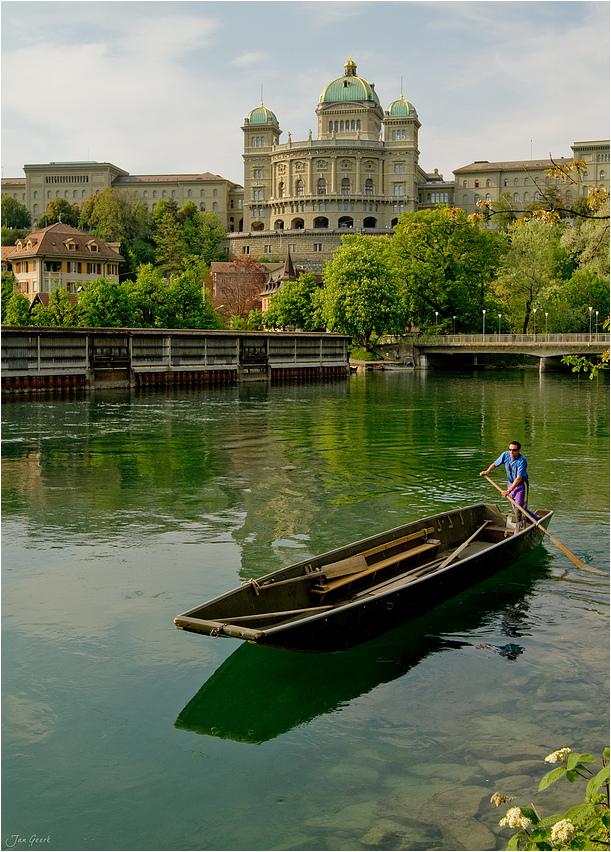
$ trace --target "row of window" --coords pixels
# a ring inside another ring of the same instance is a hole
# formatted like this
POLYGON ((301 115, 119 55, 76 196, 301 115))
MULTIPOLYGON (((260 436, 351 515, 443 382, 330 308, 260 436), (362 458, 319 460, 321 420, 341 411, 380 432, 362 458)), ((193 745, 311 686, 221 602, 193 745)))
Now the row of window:
POLYGON ((89 175, 62 175, 58 176, 56 175, 54 176, 46 176, 45 181, 47 184, 52 183, 56 184, 59 183, 89 183, 89 175))
POLYGON ((334 131, 337 132, 353 132, 361 129, 361 120, 354 120, 329 121, 328 129, 330 133, 334 131))
MULTIPOLYGON (((343 178, 340 184, 340 192, 343 196, 352 194, 352 184, 349 178, 343 178)), ((322 178, 318 180, 316 188, 318 197, 327 195, 327 183, 326 179, 322 178)), ((370 196, 374 194, 374 185, 372 179, 368 179, 364 181, 363 191, 363 195, 370 196)), ((305 183, 300 179, 295 182, 295 195, 302 198, 305 194, 305 183)), ((278 186, 278 192, 277 197, 282 198, 286 197, 286 185, 282 180, 278 186)), ((254 200, 263 200, 262 190, 256 189, 253 196, 254 200)), ((401 184, 401 191, 397 193, 397 187, 395 187, 395 195, 402 195, 403 193, 401 184)))
POLYGON ((254 135, 251 139, 251 147, 265 147, 265 137, 260 136, 254 137, 254 135))
MULTIPOLYGON (((599 180, 604 181, 606 178, 606 173, 604 170, 600 170, 599 175, 599 180)), ((587 171, 580 176, 583 181, 589 181, 589 175, 587 171)), ((521 186, 520 179, 516 177, 513 180, 513 186, 521 186)), ((523 185, 526 186, 531 183, 531 178, 525 177, 523 180, 523 185)), ((510 186, 510 180, 506 178, 503 181, 503 186, 506 187, 510 186)), ((474 185, 475 189, 480 187, 480 180, 475 178, 474 185)), ((490 179, 486 179, 485 187, 490 187, 493 185, 490 179)), ((468 181, 463 179, 463 187, 468 188, 468 181)), ((560 179, 556 178, 556 183, 560 183, 560 179)), ((534 178, 533 182, 536 186, 536 181, 534 178)), ((604 157, 609 155, 600 155, 604 157)))
MULTIPOLYGON (((104 263, 74 262, 67 261, 66 264, 66 272, 74 274, 100 275, 104 274, 104 263)), ((25 274, 37 271, 37 261, 21 261, 13 264, 13 269, 16 274, 25 274)), ((43 261, 43 272, 58 273, 62 271, 62 265, 61 261, 43 261)), ((105 274, 112 275, 118 275, 118 264, 114 263, 105 264, 106 270, 105 274)))

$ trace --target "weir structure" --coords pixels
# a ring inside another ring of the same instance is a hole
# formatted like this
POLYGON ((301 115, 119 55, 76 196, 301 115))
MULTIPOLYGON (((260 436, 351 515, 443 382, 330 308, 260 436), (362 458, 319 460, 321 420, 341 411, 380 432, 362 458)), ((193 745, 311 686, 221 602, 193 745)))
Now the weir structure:
POLYGON ((1 391, 8 393, 61 388, 99 389, 202 384, 222 384, 251 381, 271 381, 300 378, 322 378, 344 376, 349 372, 348 349, 350 338, 341 334, 244 331, 135 329, 115 328, 85 328, 2 327, 1 391))

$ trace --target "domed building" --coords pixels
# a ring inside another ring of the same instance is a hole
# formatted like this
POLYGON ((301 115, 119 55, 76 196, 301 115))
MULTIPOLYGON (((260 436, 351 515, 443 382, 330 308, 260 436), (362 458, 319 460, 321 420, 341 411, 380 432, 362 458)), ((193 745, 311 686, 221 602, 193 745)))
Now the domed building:
POLYGON ((316 109, 318 129, 316 139, 293 141, 289 132, 287 141, 280 143, 282 132, 276 115, 262 104, 251 111, 244 121, 244 196, 241 232, 229 234, 230 251, 235 254, 284 257, 289 250, 297 263, 313 270, 321 269, 346 232, 389 233, 403 211, 412 211, 444 201, 453 202, 453 181, 445 183, 441 174, 426 174, 419 166, 418 132, 421 125, 414 105, 401 96, 384 110, 374 84, 357 75, 357 64, 351 58, 345 63, 343 76, 329 82, 322 90, 316 109), (434 202, 430 197, 430 186, 436 189, 434 202), (429 199, 422 193, 429 186, 429 199))

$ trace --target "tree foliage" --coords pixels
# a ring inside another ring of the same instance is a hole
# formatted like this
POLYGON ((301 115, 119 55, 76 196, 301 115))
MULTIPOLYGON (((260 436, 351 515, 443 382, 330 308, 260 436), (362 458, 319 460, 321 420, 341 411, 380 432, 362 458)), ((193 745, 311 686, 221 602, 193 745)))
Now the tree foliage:
POLYGON ((404 214, 399 221, 391 241, 392 254, 397 265, 403 288, 409 318, 414 325, 427 331, 436 326, 439 331, 452 329, 454 316, 458 317, 458 327, 463 331, 476 331, 481 327, 483 310, 494 306, 490 299, 490 284, 507 244, 507 237, 501 232, 488 230, 478 221, 469 222, 463 210, 441 206, 434 209, 404 214))
POLYGON ((72 227, 78 227, 80 212, 78 204, 71 205, 66 199, 56 198, 48 202, 46 213, 39 220, 39 227, 43 228, 59 222, 72 227))
POLYGON ((373 334, 379 335, 390 332, 400 333, 405 327, 405 315, 395 266, 391 259, 389 238, 358 235, 347 235, 342 237, 342 244, 334 253, 331 261, 327 261, 323 275, 324 285, 321 296, 322 317, 329 329, 351 335, 366 351, 373 334))
POLYGON ((30 214, 25 204, 20 203, 10 195, 6 194, 2 194, 0 199, 1 207, 1 223, 4 228, 13 229, 28 229, 31 225, 31 219, 30 214))
POLYGON ((313 273, 302 274, 295 280, 286 281, 278 291, 270 297, 268 309, 263 316, 266 327, 271 328, 281 328, 292 327, 307 331, 313 331, 321 327, 321 291, 316 282, 316 278, 313 273))
POLYGON ((74 326, 78 325, 77 306, 69 297, 67 292, 61 288, 56 288, 49 295, 48 305, 44 305, 39 302, 34 305, 30 311, 30 320, 32 325, 59 327, 74 326))

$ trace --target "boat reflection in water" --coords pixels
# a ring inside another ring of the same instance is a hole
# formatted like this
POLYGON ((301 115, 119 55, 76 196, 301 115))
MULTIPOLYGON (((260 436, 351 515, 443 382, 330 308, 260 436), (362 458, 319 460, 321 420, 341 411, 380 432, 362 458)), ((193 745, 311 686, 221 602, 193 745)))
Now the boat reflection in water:
POLYGON ((424 615, 371 641, 349 650, 325 654, 302 653, 243 643, 211 676, 178 716, 175 728, 253 744, 270 740, 321 715, 339 710, 352 700, 402 676, 430 655, 447 649, 473 645, 496 651, 511 663, 523 653, 519 637, 532 631, 529 616, 529 598, 539 580, 549 575, 550 555, 540 547, 536 553, 424 615), (469 635, 479 629, 480 636, 469 635))

